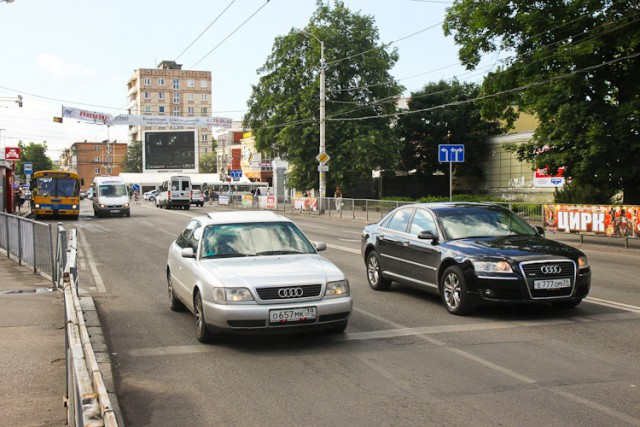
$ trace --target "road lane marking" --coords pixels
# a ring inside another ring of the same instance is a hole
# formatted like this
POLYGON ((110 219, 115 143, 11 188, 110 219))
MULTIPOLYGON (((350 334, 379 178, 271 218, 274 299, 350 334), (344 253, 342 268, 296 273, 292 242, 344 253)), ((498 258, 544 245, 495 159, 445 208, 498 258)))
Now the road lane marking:
POLYGON ((635 313, 640 314, 640 307, 621 303, 613 301, 606 300, 593 297, 586 297, 584 300, 589 302, 595 304, 627 311, 635 313))
MULTIPOLYGON (((358 239, 351 239, 339 238, 338 240, 351 243, 358 243, 361 241, 358 239)), ((360 251, 357 252, 360 253, 360 251)))
POLYGON ((343 246, 335 245, 327 243, 327 247, 330 248, 340 250, 347 252, 358 254, 360 254, 360 250, 359 249, 355 249, 349 248, 343 246))
POLYGON ((87 259, 94 281, 96 285, 96 289, 101 293, 107 293, 106 288, 102 279, 99 273, 93 256, 89 245, 85 237, 81 227, 78 227, 77 230, 80 238, 80 242, 84 249, 83 252, 87 259))

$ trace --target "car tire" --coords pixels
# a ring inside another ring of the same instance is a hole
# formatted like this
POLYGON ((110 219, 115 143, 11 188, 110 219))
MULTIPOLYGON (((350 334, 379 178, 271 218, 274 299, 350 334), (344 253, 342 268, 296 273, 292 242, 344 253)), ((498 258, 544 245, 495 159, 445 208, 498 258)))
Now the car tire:
POLYGON ((556 308, 563 309, 569 309, 574 308, 577 306, 582 302, 582 298, 575 300, 552 303, 552 306, 556 308))
POLYGON ((150 198, 149 196, 149 200, 153 202, 154 200, 155 202, 155 197, 151 196, 150 198))
POLYGON ((466 315, 472 308, 465 278, 460 267, 455 265, 446 268, 442 277, 440 287, 441 298, 448 312, 455 315, 466 315))
POLYGON ((207 326, 206 321, 204 316, 202 300, 201 293, 197 292, 195 296, 194 303, 194 313, 196 320, 195 324, 196 328, 196 337, 200 342, 205 343, 209 343, 213 342, 215 336, 207 326))
POLYGON ((167 275, 168 292, 169 302, 169 306, 170 310, 175 311, 182 311, 185 307, 183 303, 175 297, 170 273, 168 270, 167 275))
POLYGON ((380 291, 385 291, 389 289, 392 281, 382 276, 382 272, 380 268, 380 264, 379 259, 375 252, 372 251, 368 253, 366 260, 366 267, 367 279, 369 284, 372 289, 380 291))

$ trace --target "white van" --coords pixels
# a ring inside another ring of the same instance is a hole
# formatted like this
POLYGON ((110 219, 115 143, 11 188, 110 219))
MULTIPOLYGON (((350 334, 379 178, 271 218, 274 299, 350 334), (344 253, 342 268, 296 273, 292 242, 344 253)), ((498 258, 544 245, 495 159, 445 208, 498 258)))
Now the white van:
POLYGON ((113 214, 130 216, 130 209, 128 189, 123 178, 117 177, 108 176, 104 177, 95 177, 91 189, 94 215, 99 217, 106 216, 113 214))
POLYGON ((191 204, 192 190, 192 184, 189 176, 179 175, 171 176, 163 182, 155 199, 155 203, 156 207, 173 208, 179 207, 179 208, 188 210, 191 204))

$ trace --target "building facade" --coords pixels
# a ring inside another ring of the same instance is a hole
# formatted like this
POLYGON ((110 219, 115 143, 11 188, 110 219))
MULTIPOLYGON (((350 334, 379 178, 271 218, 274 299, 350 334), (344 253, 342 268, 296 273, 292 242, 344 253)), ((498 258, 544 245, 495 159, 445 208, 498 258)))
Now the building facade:
POLYGON ((266 182, 272 185, 272 159, 257 150, 255 146, 255 138, 251 131, 244 131, 242 127, 242 123, 238 121, 234 121, 233 126, 228 129, 219 130, 215 135, 217 143, 216 151, 217 165, 217 169, 223 177, 229 177, 231 170, 242 170, 242 175, 246 177, 253 182, 266 182))
POLYGON ((77 142, 72 144, 71 149, 71 165, 70 170, 79 174, 84 181, 84 188, 88 188, 91 184, 95 176, 116 176, 120 174, 121 170, 121 163, 126 159, 127 151, 127 144, 103 141, 104 142, 77 142))
MULTIPOLYGON (((192 117, 210 117, 212 113, 211 71, 202 71, 182 70, 182 65, 171 61, 162 61, 156 68, 148 69, 141 68, 135 71, 128 82, 128 110, 131 115, 169 116, 192 117)), ((210 153, 212 149, 212 135, 211 128, 197 128, 198 138, 197 150, 199 155, 210 153)), ((129 126, 129 133, 130 141, 143 141, 143 131, 173 130, 165 127, 155 127, 129 126)))

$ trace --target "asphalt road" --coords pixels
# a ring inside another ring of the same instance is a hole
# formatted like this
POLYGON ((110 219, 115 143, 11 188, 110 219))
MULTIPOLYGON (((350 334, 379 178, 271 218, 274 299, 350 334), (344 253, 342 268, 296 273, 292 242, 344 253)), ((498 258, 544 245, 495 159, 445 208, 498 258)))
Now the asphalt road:
MULTIPOLYGON (((272 337, 232 337, 217 345, 203 345, 196 341, 192 314, 171 312, 167 305, 165 271, 168 246, 191 217, 211 210, 209 206, 184 211, 160 209, 144 204, 134 206, 130 218, 94 218, 89 201, 84 201, 78 223, 80 286, 92 292, 112 357, 118 397, 125 425, 205 425, 248 426, 314 425, 385 426, 444 425, 468 426, 525 425, 567 426, 640 425, 640 278, 639 251, 583 244, 594 271, 591 296, 575 309, 561 310, 544 307, 486 307, 465 318, 448 314, 437 296, 395 285, 386 293, 372 291, 366 282, 364 265, 359 253, 359 238, 363 223, 305 215, 291 217, 311 239, 328 243, 326 255, 350 277, 355 310, 344 336, 320 334, 272 337)), ((65 228, 76 226, 75 221, 64 221, 65 228)))

